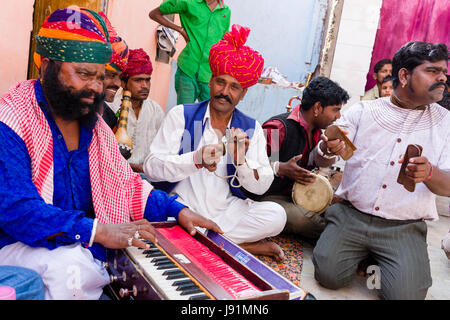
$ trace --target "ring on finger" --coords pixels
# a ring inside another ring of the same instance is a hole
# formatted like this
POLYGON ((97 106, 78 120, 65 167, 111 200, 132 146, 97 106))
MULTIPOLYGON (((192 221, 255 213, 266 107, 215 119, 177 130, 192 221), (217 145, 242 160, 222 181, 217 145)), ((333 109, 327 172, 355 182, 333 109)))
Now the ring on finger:
POLYGON ((135 240, 136 239, 139 239, 140 237, 139 231, 136 231, 134 235, 135 240))
POLYGON ((133 238, 131 237, 129 238, 128 238, 127 242, 128 240, 128 246, 131 247, 132 246, 133 238))

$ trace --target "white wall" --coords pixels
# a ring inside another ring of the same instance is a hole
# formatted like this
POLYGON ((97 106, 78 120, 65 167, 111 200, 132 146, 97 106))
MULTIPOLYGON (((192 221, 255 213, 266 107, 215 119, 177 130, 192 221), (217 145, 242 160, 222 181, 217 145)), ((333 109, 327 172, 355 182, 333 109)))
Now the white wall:
POLYGON ((351 98, 344 109, 359 101, 364 92, 366 80, 366 76, 370 66, 372 51, 379 23, 379 19, 382 0, 371 0, 367 1, 357 0, 344 0, 344 4, 343 9, 331 72, 330 78, 338 83, 349 92, 351 98))

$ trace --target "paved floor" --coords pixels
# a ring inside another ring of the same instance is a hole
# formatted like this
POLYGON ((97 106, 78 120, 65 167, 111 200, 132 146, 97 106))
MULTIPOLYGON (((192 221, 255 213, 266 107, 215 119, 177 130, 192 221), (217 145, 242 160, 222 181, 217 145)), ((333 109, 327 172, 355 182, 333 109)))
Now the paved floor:
MULTIPOLYGON (((428 228, 427 238, 433 285, 429 290, 426 299, 429 300, 450 300, 450 262, 441 248, 441 240, 450 229, 450 216, 449 212, 450 198, 438 197, 436 202, 438 210, 440 214, 440 219, 435 222, 427 222, 428 228)), ((367 279, 360 276, 355 277, 355 280, 347 287, 337 290, 329 290, 320 286, 314 278, 314 267, 311 260, 312 252, 313 247, 305 242, 302 274, 301 287, 310 292, 319 300, 370 300, 379 299, 375 290, 369 290, 367 286, 367 279)))

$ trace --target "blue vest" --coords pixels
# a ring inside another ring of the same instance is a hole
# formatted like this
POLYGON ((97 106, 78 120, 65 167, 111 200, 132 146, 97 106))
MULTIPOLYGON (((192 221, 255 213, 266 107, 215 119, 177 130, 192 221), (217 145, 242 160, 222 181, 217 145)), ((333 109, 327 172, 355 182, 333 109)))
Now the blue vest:
MULTIPOLYGON (((179 155, 196 151, 199 144, 205 128, 203 120, 210 100, 206 100, 198 103, 184 105, 185 130, 181 140, 181 145, 179 155)), ((251 139, 253 135, 256 121, 235 108, 231 122, 231 127, 239 128, 247 133, 249 139, 251 139)), ((167 182, 156 182, 158 183, 153 183, 154 187, 168 192, 172 191, 178 182, 173 183, 167 182)), ((228 178, 228 184, 233 195, 245 200, 247 197, 240 189, 232 186, 230 182, 232 178, 228 178)), ((227 154, 227 172, 228 176, 234 176, 236 169, 232 162, 228 153, 227 154)), ((238 184, 235 181, 234 184, 238 184)))

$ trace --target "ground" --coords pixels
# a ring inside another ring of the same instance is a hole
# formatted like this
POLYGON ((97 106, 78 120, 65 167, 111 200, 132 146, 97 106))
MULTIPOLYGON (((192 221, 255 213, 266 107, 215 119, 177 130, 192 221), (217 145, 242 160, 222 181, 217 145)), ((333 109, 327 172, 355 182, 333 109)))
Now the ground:
MULTIPOLYGON (((450 229, 450 198, 438 197, 436 202, 439 214, 439 220, 434 222, 427 222, 428 227, 427 242, 433 283, 427 294, 426 300, 450 300, 450 263, 441 247, 441 241, 450 229)), ((312 293, 318 300, 374 300, 379 299, 375 290, 368 290, 366 283, 366 278, 359 276, 347 287, 337 290, 330 290, 322 287, 314 278, 314 267, 311 259, 313 247, 309 243, 304 243, 304 250, 301 287, 305 290, 312 293)))

